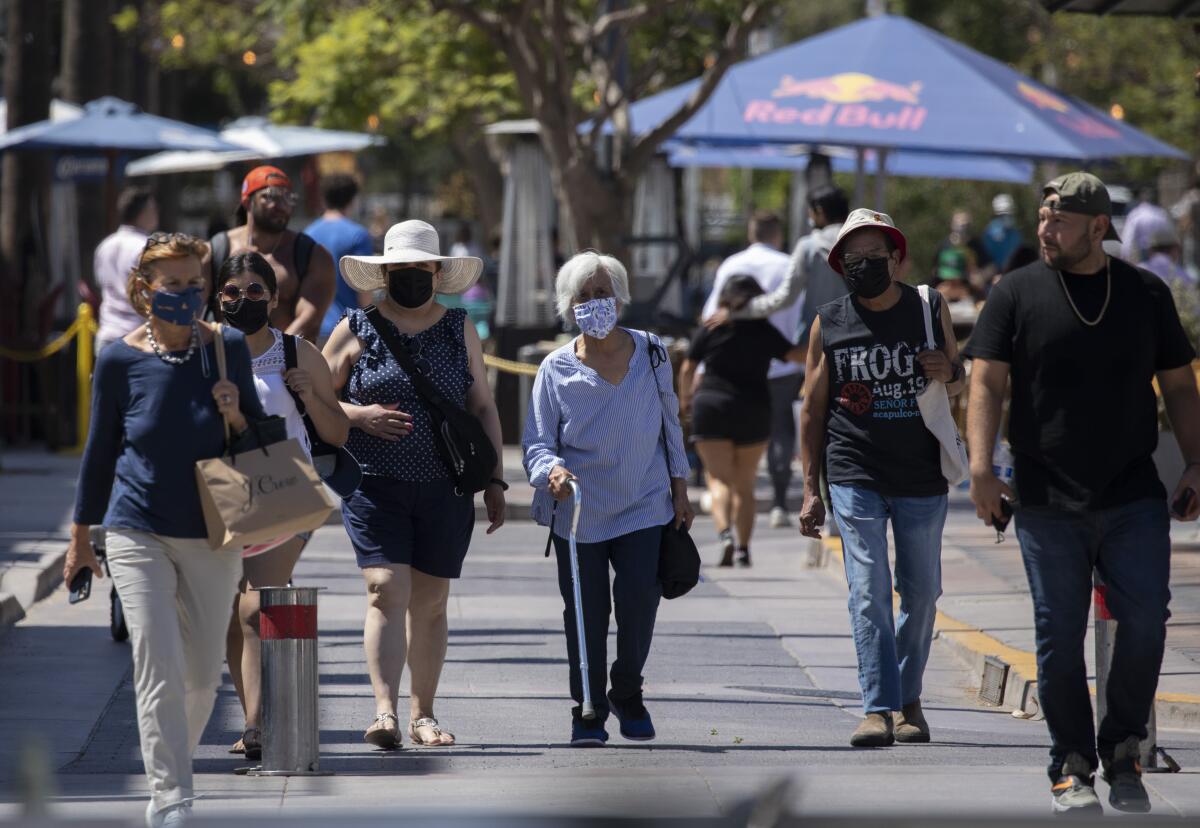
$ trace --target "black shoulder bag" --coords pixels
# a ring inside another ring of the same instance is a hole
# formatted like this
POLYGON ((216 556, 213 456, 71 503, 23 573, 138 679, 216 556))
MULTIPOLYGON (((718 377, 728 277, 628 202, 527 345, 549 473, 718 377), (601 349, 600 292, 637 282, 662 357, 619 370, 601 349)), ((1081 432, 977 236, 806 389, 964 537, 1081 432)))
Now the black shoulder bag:
MULTIPOLYGON (((360 465, 349 450, 342 446, 334 446, 324 441, 318 433, 302 399, 290 386, 286 386, 304 423, 309 437, 313 465, 318 474, 326 484, 344 499, 354 493, 361 483, 362 473, 360 465)), ((284 333, 282 337, 285 360, 285 372, 298 366, 297 337, 284 333)))
MULTIPOLYGON (((685 525, 674 526, 675 520, 673 516, 663 528, 659 552, 658 575, 664 598, 672 599, 685 595, 699 582, 701 562, 698 550, 685 525)), ((658 393, 661 422, 661 437, 667 469, 668 492, 672 491, 669 461, 669 445, 667 435, 665 414, 662 410, 662 389, 657 376, 657 367, 669 359, 661 345, 655 345, 647 332, 646 337, 651 370, 658 393)))
POLYGON ((472 495, 485 489, 492 480, 498 459, 495 448, 479 420, 474 416, 443 396, 431 380, 420 371, 397 334, 374 305, 365 309, 366 316, 401 368, 405 371, 424 403, 430 418, 437 451, 461 494, 472 495))

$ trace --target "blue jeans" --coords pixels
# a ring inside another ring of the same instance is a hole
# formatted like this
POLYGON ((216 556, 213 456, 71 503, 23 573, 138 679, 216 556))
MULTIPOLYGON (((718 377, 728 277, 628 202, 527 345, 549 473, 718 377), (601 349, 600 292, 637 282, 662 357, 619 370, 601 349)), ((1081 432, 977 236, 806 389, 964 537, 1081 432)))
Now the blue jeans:
MULTIPOLYGON (((615 603, 617 657, 611 667, 611 696, 619 703, 630 701, 641 702, 643 680, 642 671, 649 655, 661 592, 657 574, 662 527, 654 526, 596 543, 577 543, 585 636, 589 665, 589 682, 597 723, 602 725, 609 715, 609 700, 605 692, 609 620, 615 603), (614 571, 610 601, 609 563, 614 571)), ((572 712, 573 718, 580 719, 583 696, 569 558, 569 542, 555 535, 553 539, 556 552, 560 592, 565 604, 563 617, 567 641, 570 693, 576 704, 572 712)))
POLYGON ((849 606, 865 713, 894 711, 921 698, 923 674, 928 659, 936 613, 936 602, 941 593, 941 540, 947 513, 947 496, 917 497, 888 497, 858 486, 830 484, 830 499, 843 540, 845 572, 849 588, 849 606), (888 557, 887 525, 890 517, 895 543, 895 587, 900 596, 899 618, 893 619, 892 580, 888 557))
POLYGON ((1037 647, 1039 699, 1052 740, 1049 776, 1056 780, 1067 755, 1073 751, 1088 759, 1094 770, 1100 758, 1110 760, 1115 746, 1132 735, 1144 740, 1163 656, 1168 618, 1170 553, 1169 516, 1165 500, 1144 499, 1121 507, 1082 513, 1047 510, 1018 509, 1014 520, 1034 605, 1037 647), (1084 651, 1095 568, 1107 584, 1106 603, 1118 624, 1106 695, 1106 716, 1095 733, 1084 651))

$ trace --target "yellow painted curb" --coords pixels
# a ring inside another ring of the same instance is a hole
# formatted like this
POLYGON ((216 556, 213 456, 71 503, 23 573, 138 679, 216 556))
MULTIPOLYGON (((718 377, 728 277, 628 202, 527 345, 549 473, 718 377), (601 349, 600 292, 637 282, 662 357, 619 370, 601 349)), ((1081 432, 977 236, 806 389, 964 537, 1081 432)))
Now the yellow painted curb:
MULTIPOLYGON (((938 610, 935 621, 935 631, 953 640, 971 652, 981 656, 994 656, 1004 661, 1025 679, 1036 681, 1037 669, 1036 657, 1034 653, 1018 649, 1006 644, 975 627, 952 617, 938 610)), ((1161 692, 1156 694, 1156 701, 1167 703, 1200 705, 1200 695, 1161 692)), ((824 537, 821 542, 838 560, 843 560, 843 546, 840 538, 824 537)), ((1091 694, 1095 695, 1095 685, 1090 683, 1091 694)))

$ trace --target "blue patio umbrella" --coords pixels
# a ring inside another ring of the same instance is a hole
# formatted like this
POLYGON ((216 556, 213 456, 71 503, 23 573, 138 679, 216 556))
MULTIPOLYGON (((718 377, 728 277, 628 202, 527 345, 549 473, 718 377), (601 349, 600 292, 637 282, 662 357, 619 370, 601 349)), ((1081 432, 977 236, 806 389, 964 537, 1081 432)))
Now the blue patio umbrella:
MULTIPOLYGON (((681 141, 723 144, 802 143, 1085 162, 1127 156, 1189 157, 1185 153, 1081 101, 1024 76, 1007 66, 905 17, 883 15, 866 18, 740 63, 728 71, 706 104, 672 136, 681 141)), ((633 133, 642 135, 664 121, 691 95, 699 81, 692 81, 637 102, 629 108, 633 133)))
POLYGON ((134 104, 112 97, 103 97, 85 104, 82 116, 71 120, 48 120, 26 125, 10 131, 0 137, 0 151, 23 150, 97 151, 106 154, 108 162, 105 199, 107 228, 111 230, 115 222, 116 184, 116 157, 121 152, 149 152, 165 150, 236 150, 242 148, 222 140, 216 132, 186 123, 143 112, 134 104))

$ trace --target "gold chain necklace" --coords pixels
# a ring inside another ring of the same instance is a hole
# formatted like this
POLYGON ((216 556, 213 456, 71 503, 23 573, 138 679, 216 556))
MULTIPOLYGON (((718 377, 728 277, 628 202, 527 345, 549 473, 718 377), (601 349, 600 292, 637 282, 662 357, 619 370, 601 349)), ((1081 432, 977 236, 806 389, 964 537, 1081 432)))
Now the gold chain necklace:
POLYGON ((1111 258, 1106 256, 1106 294, 1104 302, 1095 320, 1090 321, 1083 316, 1076 305, 1067 286, 1061 270, 1056 271, 1067 299, 1074 313, 1083 324, 1089 327, 1094 327, 1102 321, 1108 307, 1111 297, 1111 258))

